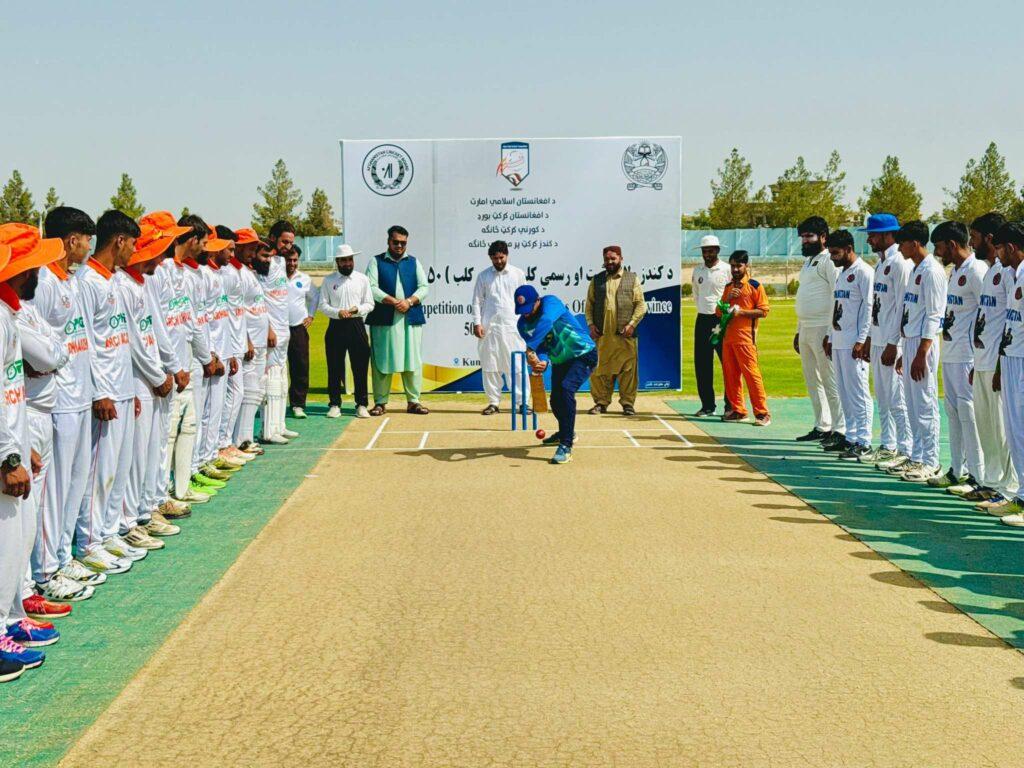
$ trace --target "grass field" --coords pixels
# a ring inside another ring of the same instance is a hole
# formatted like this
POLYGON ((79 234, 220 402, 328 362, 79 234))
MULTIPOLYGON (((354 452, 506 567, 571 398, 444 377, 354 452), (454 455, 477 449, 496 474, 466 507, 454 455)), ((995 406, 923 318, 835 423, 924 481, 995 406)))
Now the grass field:
MULTIPOLYGON (((806 395, 798 358, 792 348, 792 339, 796 329, 795 304, 790 300, 774 300, 769 316, 759 325, 758 340, 761 368, 770 397, 797 397, 806 395)), ((323 339, 328 319, 318 314, 311 329, 310 372, 310 401, 326 402, 326 364, 323 339)), ((692 301, 684 300, 682 306, 682 376, 684 396, 696 396, 692 363, 693 329, 696 314, 692 301)), ((721 391, 720 371, 716 365, 716 391, 721 391)))

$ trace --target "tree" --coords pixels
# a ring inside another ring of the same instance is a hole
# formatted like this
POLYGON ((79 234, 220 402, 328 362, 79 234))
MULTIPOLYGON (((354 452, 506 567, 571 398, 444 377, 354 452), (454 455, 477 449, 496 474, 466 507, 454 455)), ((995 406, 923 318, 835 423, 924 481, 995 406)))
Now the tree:
POLYGON ((1022 187, 1020 191, 1020 195, 1013 207, 1009 216, 1010 219, 1016 221, 1020 221, 1024 220, 1024 187, 1022 187))
POLYGON ((145 208, 138 200, 137 191, 131 178, 128 173, 122 173, 120 183, 114 195, 110 200, 111 207, 122 212, 131 218, 137 220, 144 214, 145 208))
POLYGON ((981 157, 969 160, 956 190, 944 189, 950 199, 943 211, 943 216, 949 219, 969 223, 978 216, 991 211, 995 211, 1012 215, 1018 205, 1018 199, 1014 184, 1005 166, 1005 160, 999 151, 995 142, 991 142, 981 157))
POLYGON ((55 187, 51 186, 48 190, 44 204, 44 214, 63 204, 56 193, 55 187))
POLYGON ((752 166, 734 147, 718 170, 718 180, 711 180, 712 201, 707 213, 711 228, 720 229, 753 227, 757 225, 756 216, 756 206, 764 203, 767 196, 763 188, 753 195, 752 166))
POLYGON ((314 191, 307 206, 304 218, 297 226, 299 236, 316 236, 337 235, 341 233, 326 193, 318 187, 314 191))
POLYGON ((184 206, 182 209, 179 219, 179 220, 184 218, 187 216, 191 215, 191 212, 188 206, 184 206))
POLYGON ((901 222, 920 220, 922 197, 914 184, 902 171, 897 157, 889 155, 884 160, 880 176, 872 181, 871 185, 864 188, 865 197, 857 201, 862 218, 873 213, 892 213, 901 222))
POLYGON ((852 215, 842 202, 845 191, 845 172, 841 171, 841 158, 837 151, 833 151, 821 173, 812 173, 801 155, 794 165, 784 171, 775 184, 771 184, 771 198, 766 207, 768 225, 778 227, 794 227, 807 217, 815 215, 823 217, 834 227, 851 222, 852 215))
POLYGON ((4 186, 0 196, 0 224, 14 222, 38 225, 39 214, 34 207, 33 197, 25 184, 20 171, 14 170, 11 177, 4 186))
POLYGON ((262 202, 253 203, 252 227, 261 235, 265 235, 274 222, 282 219, 293 221, 298 218, 298 211, 303 199, 302 193, 295 187, 283 159, 279 159, 274 166, 270 180, 265 186, 256 188, 262 198, 262 202))

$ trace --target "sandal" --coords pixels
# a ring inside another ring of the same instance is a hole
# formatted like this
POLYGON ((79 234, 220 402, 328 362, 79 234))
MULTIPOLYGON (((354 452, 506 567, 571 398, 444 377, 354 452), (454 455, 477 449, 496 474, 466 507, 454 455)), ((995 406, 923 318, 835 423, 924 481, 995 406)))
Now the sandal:
POLYGON ((385 404, 376 404, 369 412, 371 416, 380 416, 384 414, 386 410, 385 404))
POLYGON ((635 416, 636 412, 634 406, 630 405, 624 405, 623 408, 623 414, 626 416, 635 416))
POLYGON ((407 413, 418 415, 425 415, 429 414, 429 410, 419 402, 413 403, 411 402, 407 404, 407 413))
POLYGON ((606 406, 600 404, 596 404, 588 410, 588 414, 595 415, 602 414, 606 413, 606 406))

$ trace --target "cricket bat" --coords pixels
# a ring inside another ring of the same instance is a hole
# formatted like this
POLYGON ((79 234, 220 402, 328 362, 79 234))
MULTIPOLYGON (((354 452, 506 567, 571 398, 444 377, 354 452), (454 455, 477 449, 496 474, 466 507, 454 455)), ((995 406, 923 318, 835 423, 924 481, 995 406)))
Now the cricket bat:
POLYGON ((549 409, 544 383, 543 375, 529 375, 530 384, 533 406, 533 410, 538 413, 547 413, 549 409))

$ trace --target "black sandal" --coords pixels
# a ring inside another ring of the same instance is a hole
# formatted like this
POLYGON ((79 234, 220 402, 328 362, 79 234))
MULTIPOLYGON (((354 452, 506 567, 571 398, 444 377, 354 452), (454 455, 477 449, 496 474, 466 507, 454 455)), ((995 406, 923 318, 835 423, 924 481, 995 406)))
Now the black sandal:
POLYGON ((369 412, 371 416, 380 416, 384 414, 386 410, 385 404, 376 404, 369 412))
POLYGON ((419 402, 413 403, 407 403, 407 413, 418 415, 425 415, 429 414, 429 410, 419 402))

